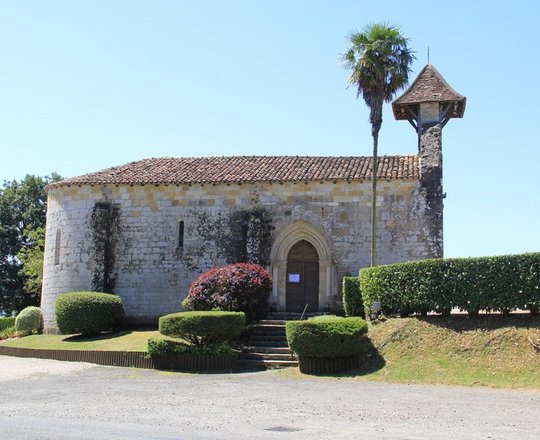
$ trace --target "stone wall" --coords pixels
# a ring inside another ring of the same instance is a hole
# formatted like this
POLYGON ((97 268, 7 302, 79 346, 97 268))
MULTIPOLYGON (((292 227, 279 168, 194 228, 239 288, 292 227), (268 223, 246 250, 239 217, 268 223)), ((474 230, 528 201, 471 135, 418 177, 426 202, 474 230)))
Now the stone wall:
MULTIPOLYGON (((344 275, 356 274, 359 268, 369 264, 371 182, 300 182, 206 185, 85 186, 52 188, 49 192, 42 305, 46 330, 54 330, 54 303, 58 295, 70 291, 95 289, 107 279, 112 290, 123 298, 127 314, 132 318, 147 319, 178 310, 192 280, 211 267, 241 260, 255 261, 264 264, 275 277, 272 301, 277 309, 284 306, 284 286, 283 257, 294 243, 303 237, 320 242, 318 252, 327 259, 321 266, 320 308, 330 307, 339 294, 339 282, 344 275), (179 222, 183 222, 183 246, 179 247, 179 222), (105 217, 96 222, 96 203, 105 217), (60 229, 60 240, 55 240, 60 229)), ((378 190, 378 264, 435 257, 432 241, 433 230, 426 216, 425 196, 418 181, 379 181, 378 190)))
POLYGON ((429 226, 429 242, 434 256, 443 257, 443 201, 444 197, 442 183, 443 175, 442 152, 442 128, 440 124, 433 124, 435 125, 421 127, 419 136, 420 154, 421 177, 420 184, 422 194, 426 204, 425 213, 426 222, 429 226))

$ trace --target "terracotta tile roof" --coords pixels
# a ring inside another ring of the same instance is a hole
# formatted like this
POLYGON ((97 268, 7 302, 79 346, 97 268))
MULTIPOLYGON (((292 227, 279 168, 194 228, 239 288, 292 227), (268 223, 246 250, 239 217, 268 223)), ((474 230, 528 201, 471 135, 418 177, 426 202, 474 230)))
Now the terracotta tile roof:
MULTIPOLYGON (((226 183, 310 181, 357 180, 370 180, 372 157, 326 157, 304 156, 232 156, 230 157, 158 158, 147 159, 64 180, 49 185, 49 188, 72 185, 126 184, 130 185, 149 184, 226 183)), ((384 180, 406 180, 419 179, 418 156, 380 156, 379 161, 378 177, 384 180)))
POLYGON ((454 102, 457 104, 454 112, 453 117, 462 117, 464 112, 466 102, 466 98, 455 91, 444 79, 441 75, 431 64, 427 64, 406 91, 392 103, 393 112, 396 119, 407 119, 408 117, 402 109, 405 106, 409 106, 425 102, 454 102))

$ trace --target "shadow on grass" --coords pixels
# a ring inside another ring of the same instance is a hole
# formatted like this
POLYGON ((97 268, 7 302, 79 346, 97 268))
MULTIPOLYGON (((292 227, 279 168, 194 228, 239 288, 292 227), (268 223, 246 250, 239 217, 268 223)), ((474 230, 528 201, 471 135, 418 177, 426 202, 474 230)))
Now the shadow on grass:
POLYGON ((516 313, 511 315, 493 314, 483 314, 476 317, 470 317, 466 315, 453 315, 448 317, 436 316, 416 317, 418 320, 459 333, 467 331, 482 330, 495 330, 508 327, 525 328, 540 328, 540 316, 535 316, 528 313, 516 313))
POLYGON ((382 369, 386 364, 385 360, 376 347, 375 347, 370 339, 366 337, 363 340, 363 344, 362 351, 357 361, 355 361, 356 367, 350 370, 332 373, 319 373, 310 372, 309 375, 328 377, 355 377, 368 375, 376 372, 382 369))
POLYGON ((374 373, 379 370, 383 368, 386 364, 385 360, 377 348, 372 342, 369 338, 365 338, 364 346, 364 350, 361 356, 360 361, 359 367, 354 371, 355 375, 366 375, 374 373))
POLYGON ((65 342, 88 342, 104 340, 112 339, 127 335, 133 332, 130 330, 122 330, 124 331, 112 332, 106 332, 91 336, 77 335, 68 336, 61 341, 65 342))

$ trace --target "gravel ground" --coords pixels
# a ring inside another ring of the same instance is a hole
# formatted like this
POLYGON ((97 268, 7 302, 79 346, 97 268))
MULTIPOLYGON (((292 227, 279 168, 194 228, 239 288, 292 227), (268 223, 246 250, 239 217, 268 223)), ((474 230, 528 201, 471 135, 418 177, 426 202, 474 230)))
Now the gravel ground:
POLYGON ((95 367, 95 365, 77 362, 61 362, 53 360, 41 359, 23 359, 15 357, 4 356, 0 356, 0 382, 10 381, 17 379, 31 378, 34 376, 40 376, 52 374, 58 374, 75 373, 82 370, 95 367))
POLYGON ((88 364, 0 356, 0 385, 2 392, 0 411, 0 437, 7 439, 281 439, 356 439, 365 437, 383 439, 540 439, 540 393, 533 391, 516 391, 458 387, 397 385, 345 379, 291 378, 281 373, 269 372, 234 374, 188 374, 96 366, 88 364))

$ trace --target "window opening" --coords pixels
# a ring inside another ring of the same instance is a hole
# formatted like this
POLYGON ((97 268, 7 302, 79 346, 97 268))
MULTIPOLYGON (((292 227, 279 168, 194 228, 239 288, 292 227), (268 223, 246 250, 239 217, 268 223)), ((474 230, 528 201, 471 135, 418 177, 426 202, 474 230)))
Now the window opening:
POLYGON ((182 248, 184 245, 184 222, 182 219, 178 224, 178 247, 182 248))
POLYGON ((60 256, 61 236, 61 230, 57 229, 56 233, 55 244, 54 265, 59 265, 60 260, 60 256))

